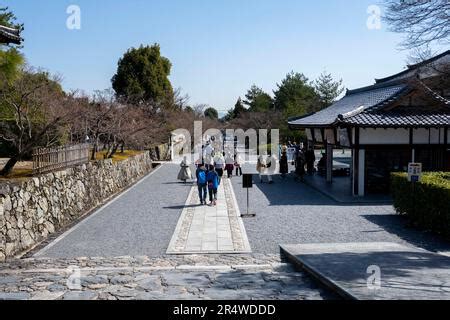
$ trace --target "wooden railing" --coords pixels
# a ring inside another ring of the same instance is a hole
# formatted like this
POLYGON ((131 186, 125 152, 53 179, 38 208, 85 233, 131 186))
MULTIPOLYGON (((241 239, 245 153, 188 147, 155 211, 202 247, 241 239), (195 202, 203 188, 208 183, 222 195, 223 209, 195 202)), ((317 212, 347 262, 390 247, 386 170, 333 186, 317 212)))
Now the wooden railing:
POLYGON ((52 148, 35 148, 32 155, 33 161, 33 174, 41 174, 63 169, 68 167, 89 162, 89 156, 90 144, 77 144, 79 145, 64 146, 52 148))

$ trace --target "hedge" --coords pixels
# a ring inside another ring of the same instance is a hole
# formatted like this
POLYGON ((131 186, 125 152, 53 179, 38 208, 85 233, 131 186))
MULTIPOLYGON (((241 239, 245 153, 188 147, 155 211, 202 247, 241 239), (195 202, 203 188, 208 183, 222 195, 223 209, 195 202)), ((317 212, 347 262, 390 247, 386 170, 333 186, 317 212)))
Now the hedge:
POLYGON ((407 216, 413 225, 421 229, 437 233, 447 238, 450 238, 450 172, 427 172, 422 175, 421 181, 414 184, 408 181, 406 173, 391 173, 391 191, 393 196, 394 204, 397 213, 407 216))

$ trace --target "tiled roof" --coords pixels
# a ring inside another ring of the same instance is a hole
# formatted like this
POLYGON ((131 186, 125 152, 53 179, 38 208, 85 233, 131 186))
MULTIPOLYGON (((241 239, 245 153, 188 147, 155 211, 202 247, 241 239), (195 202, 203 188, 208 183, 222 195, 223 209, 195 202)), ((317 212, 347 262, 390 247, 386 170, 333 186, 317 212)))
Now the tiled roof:
POLYGON ((316 113, 296 118, 291 118, 288 122, 290 127, 294 129, 299 128, 325 126, 329 126, 336 122, 339 115, 351 113, 358 109, 358 112, 371 110, 372 111, 376 110, 386 104, 394 101, 404 93, 406 92, 408 88, 406 84, 392 84, 387 86, 384 84, 382 85, 375 85, 354 90, 347 92, 346 96, 331 106, 316 113))
POLYGON ((432 64, 441 60, 445 60, 449 62, 450 50, 448 50, 444 52, 429 59, 423 61, 419 63, 412 65, 408 65, 406 70, 400 72, 396 74, 380 79, 375 79, 376 83, 382 83, 387 82, 398 79, 403 79, 407 78, 411 76, 420 68, 428 65, 432 65, 432 64))
POLYGON ((450 110, 447 112, 442 111, 440 112, 424 112, 420 113, 412 111, 408 112, 409 111, 400 112, 402 111, 378 112, 362 112, 347 118, 341 116, 339 122, 346 124, 370 127, 372 126, 381 127, 441 127, 443 126, 450 127, 450 110))
POLYGON ((20 38, 20 34, 19 30, 6 27, 2 25, 0 25, 0 43, 9 43, 20 44, 22 39, 20 38))

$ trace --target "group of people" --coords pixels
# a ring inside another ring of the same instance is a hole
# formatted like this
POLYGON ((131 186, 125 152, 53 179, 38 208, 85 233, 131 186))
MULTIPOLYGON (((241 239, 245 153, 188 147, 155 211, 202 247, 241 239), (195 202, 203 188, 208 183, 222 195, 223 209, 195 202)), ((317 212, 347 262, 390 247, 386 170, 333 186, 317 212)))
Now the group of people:
POLYGON ((235 169, 235 175, 238 176, 242 175, 241 161, 242 161, 241 157, 238 152, 234 152, 227 150, 223 151, 219 150, 215 150, 211 143, 207 142, 206 146, 202 146, 202 157, 197 161, 196 165, 205 164, 205 165, 214 166, 221 179, 223 176, 224 172, 226 172, 228 178, 231 178, 235 169))
MULTIPOLYGON (((239 154, 230 152, 216 151, 209 142, 202 149, 202 153, 200 159, 196 161, 196 176, 200 201, 201 205, 205 205, 209 193, 209 197, 210 205, 217 205, 217 191, 225 172, 228 178, 232 178, 234 169, 236 177, 242 175, 241 158, 239 154)), ((263 184, 265 176, 269 184, 273 183, 272 175, 279 173, 283 179, 289 172, 288 148, 295 149, 292 163, 295 167, 295 179, 303 181, 305 173, 314 174, 315 155, 314 150, 311 146, 306 148, 301 144, 291 143, 289 142, 281 147, 281 156, 279 162, 275 155, 271 154, 265 156, 261 155, 257 158, 257 162, 256 169, 259 175, 260 181, 263 184)), ((181 168, 177 178, 185 183, 188 180, 193 179, 189 165, 186 156, 180 164, 181 168)), ((322 158, 320 162, 325 162, 322 158)))
MULTIPOLYGON (((201 158, 196 161, 196 177, 200 201, 201 205, 206 205, 207 195, 209 194, 210 205, 217 205, 217 191, 225 172, 226 172, 228 178, 231 178, 235 169, 236 176, 242 175, 241 158, 238 153, 233 154, 229 152, 216 151, 209 142, 204 146, 202 146, 202 153, 201 158)), ((188 180, 193 179, 189 164, 185 156, 180 165, 180 170, 177 178, 185 183, 188 180)))
POLYGON ((307 148, 304 147, 303 144, 297 145, 294 141, 294 143, 289 142, 281 147, 280 168, 280 173, 282 178, 285 178, 289 171, 289 168, 287 152, 288 148, 295 148, 294 160, 292 164, 295 166, 296 179, 303 181, 305 173, 313 174, 314 170, 314 164, 316 159, 315 155, 314 150, 311 146, 307 148), (306 170, 304 169, 306 165, 306 170))

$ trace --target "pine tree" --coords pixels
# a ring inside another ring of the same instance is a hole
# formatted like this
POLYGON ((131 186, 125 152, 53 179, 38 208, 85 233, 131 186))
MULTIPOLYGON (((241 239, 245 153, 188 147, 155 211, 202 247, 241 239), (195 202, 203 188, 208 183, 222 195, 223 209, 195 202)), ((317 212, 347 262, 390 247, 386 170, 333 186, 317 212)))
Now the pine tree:
POLYGON ((314 88, 320 99, 321 109, 325 108, 329 106, 335 102, 337 98, 341 95, 345 88, 342 85, 343 81, 342 79, 335 81, 330 73, 323 72, 319 77, 313 84, 314 88))

